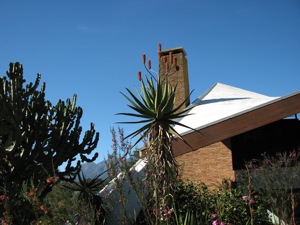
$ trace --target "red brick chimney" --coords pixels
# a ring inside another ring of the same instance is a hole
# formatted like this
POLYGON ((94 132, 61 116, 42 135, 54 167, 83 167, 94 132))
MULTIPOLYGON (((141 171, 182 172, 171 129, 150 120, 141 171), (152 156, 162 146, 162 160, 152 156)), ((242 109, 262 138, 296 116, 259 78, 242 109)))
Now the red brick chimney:
POLYGON ((188 68, 188 63, 186 58, 186 54, 185 50, 181 47, 174 48, 160 51, 159 66, 159 75, 160 79, 168 78, 170 84, 174 87, 177 85, 176 93, 175 106, 176 108, 180 104, 187 99, 187 100, 180 110, 184 110, 190 103, 189 95, 190 93, 189 89, 188 68))

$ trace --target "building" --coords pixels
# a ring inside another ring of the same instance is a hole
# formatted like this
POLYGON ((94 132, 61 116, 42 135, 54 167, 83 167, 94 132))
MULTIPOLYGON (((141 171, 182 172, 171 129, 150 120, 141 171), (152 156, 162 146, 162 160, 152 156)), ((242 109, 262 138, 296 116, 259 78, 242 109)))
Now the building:
MULTIPOLYGON (((300 113, 300 91, 286 96, 278 97, 271 97, 227 85, 220 83, 216 83, 203 94, 190 104, 188 98, 186 107, 190 108, 189 115, 181 119, 179 122, 194 129, 177 126, 175 128, 183 137, 190 146, 178 139, 173 142, 173 150, 177 160, 181 166, 181 170, 182 178, 202 182, 210 186, 217 184, 225 178, 236 180, 236 176, 244 166, 245 161, 260 158, 262 153, 266 152, 271 154, 276 152, 297 150, 300 146, 300 122, 297 118, 297 114, 300 113)), ((170 73, 169 80, 172 85, 177 84, 177 105, 189 96, 188 69, 187 64, 186 53, 182 47, 162 51, 159 62, 160 76, 163 76, 165 56, 168 60, 175 56, 177 60, 177 72, 170 73)))
MULTIPOLYGON (((173 153, 181 166, 180 171, 183 179, 199 182, 204 182, 208 187, 213 187, 219 183, 225 178, 236 180, 236 176, 243 168, 245 161, 260 157, 263 152, 273 153, 281 151, 290 151, 300 147, 300 122, 297 118, 297 114, 300 113, 300 91, 283 97, 271 97, 223 84, 219 83, 215 84, 190 104, 189 96, 188 65, 184 49, 180 47, 160 52, 159 67, 159 73, 162 78, 167 75, 170 83, 177 86, 176 100, 175 104, 179 105, 182 101, 187 100, 182 109, 189 108, 188 114, 193 114, 182 118, 179 122, 194 129, 189 129, 179 126, 174 127, 189 145, 179 139, 173 140, 173 153), (175 56, 177 61, 175 70, 165 73, 166 61, 170 61, 170 58, 175 56)), ((109 213, 108 224, 121 224, 119 216, 126 212, 128 224, 131 224, 141 208, 136 194, 125 175, 121 173, 99 192, 100 196, 106 197, 114 210, 109 213), (118 182, 128 201, 124 210, 119 202, 120 194, 117 187, 118 182)), ((145 174, 147 162, 143 157, 130 170, 135 180, 142 180, 145 174)))

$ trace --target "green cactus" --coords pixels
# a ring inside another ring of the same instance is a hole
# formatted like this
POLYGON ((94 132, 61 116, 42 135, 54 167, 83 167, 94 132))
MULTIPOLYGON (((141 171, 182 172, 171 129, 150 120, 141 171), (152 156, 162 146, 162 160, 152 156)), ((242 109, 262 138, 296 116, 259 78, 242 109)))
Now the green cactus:
POLYGON ((80 138, 82 132, 82 128, 80 122, 83 112, 82 108, 76 106, 76 95, 74 95, 72 100, 68 99, 65 101, 59 100, 56 105, 52 105, 51 102, 45 99, 45 83, 42 83, 40 90, 37 90, 42 75, 38 74, 34 84, 30 83, 25 86, 25 81, 23 78, 23 69, 21 63, 10 63, 10 67, 5 76, 0 79, 0 195, 4 193, 4 189, 15 194, 19 190, 23 183, 32 180, 37 186, 41 181, 45 183, 45 188, 40 197, 42 198, 51 190, 46 182, 47 177, 55 176, 62 180, 73 180, 78 172, 81 168, 81 162, 93 162, 98 156, 97 152, 90 158, 86 157, 96 148, 99 138, 99 133, 95 131, 93 122, 90 126, 90 129, 86 131, 84 137, 80 138), (65 170, 58 170, 61 165, 65 165, 65 170))

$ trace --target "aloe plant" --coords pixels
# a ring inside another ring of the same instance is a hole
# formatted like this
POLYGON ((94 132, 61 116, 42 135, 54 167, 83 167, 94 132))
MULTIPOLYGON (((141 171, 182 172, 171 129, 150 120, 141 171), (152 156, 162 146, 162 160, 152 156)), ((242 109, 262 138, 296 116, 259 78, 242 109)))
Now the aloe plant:
POLYGON ((74 181, 68 185, 63 185, 67 188, 73 191, 78 192, 78 199, 82 204, 80 208, 78 213, 79 219, 79 224, 85 224, 85 222, 94 222, 94 224, 103 224, 105 220, 105 209, 103 205, 103 201, 101 196, 97 195, 97 194, 104 186, 107 180, 99 178, 105 173, 100 173, 100 174, 91 179, 87 179, 83 174, 78 173, 78 182, 74 181))
MULTIPOLYGON (((162 215, 167 212, 171 205, 165 198, 165 197, 174 190, 178 173, 178 164, 174 156, 172 149, 172 140, 176 137, 182 139, 181 135, 174 129, 174 125, 183 126, 192 129, 180 123, 179 124, 178 119, 188 115, 187 113, 188 109, 181 111, 178 110, 184 105, 185 101, 175 107, 176 90, 176 86, 172 87, 168 80, 168 76, 154 78, 152 73, 149 79, 146 75, 146 82, 144 82, 139 73, 139 79, 141 82, 141 92, 136 95, 130 90, 127 88, 128 95, 121 93, 130 103, 128 106, 135 112, 133 113, 117 113, 121 115, 139 118, 142 120, 127 122, 120 122, 118 123, 137 124, 144 124, 143 126, 130 134, 126 138, 140 136, 133 146, 142 140, 146 140, 147 158, 148 162, 147 171, 148 176, 147 181, 150 185, 150 193, 152 193, 152 200, 157 217, 158 221, 162 215)), ((143 56, 143 60, 145 64, 145 60, 143 56)))
POLYGON ((185 101, 181 103, 178 107, 174 108, 175 99, 176 87, 177 86, 173 87, 169 84, 168 79, 155 79, 151 76, 150 78, 146 77, 146 85, 142 79, 141 82, 141 93, 142 94, 138 93, 138 98, 130 89, 126 88, 126 89, 130 96, 130 97, 121 92, 121 93, 130 103, 129 107, 137 113, 119 113, 116 115, 122 115, 134 117, 143 118, 143 120, 130 122, 118 122, 121 123, 133 124, 136 123, 147 123, 144 126, 125 137, 125 138, 132 137, 132 138, 138 135, 142 135, 140 137, 133 146, 134 146, 144 138, 145 138, 156 128, 161 127, 169 137, 177 137, 182 138, 180 134, 173 128, 174 125, 178 125, 186 127, 192 129, 187 126, 176 121, 178 119, 186 116, 186 112, 191 109, 185 109, 183 112, 178 110, 184 105, 185 101))

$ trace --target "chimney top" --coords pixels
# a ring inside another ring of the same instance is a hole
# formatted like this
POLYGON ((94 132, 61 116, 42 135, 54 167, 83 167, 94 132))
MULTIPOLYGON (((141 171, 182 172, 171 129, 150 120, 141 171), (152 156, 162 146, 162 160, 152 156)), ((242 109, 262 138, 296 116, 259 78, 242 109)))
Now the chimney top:
POLYGON ((176 47, 178 48, 173 48, 165 50, 160 51, 159 66, 159 74, 164 80, 167 75, 169 83, 170 84, 174 87, 176 86, 176 94, 175 92, 176 98, 174 108, 178 107, 182 102, 185 102, 182 106, 180 110, 184 110, 190 103, 189 97, 190 93, 189 90, 188 67, 188 63, 186 57, 186 53, 183 47, 176 47), (175 56, 177 60, 177 64, 176 69, 168 72, 166 68, 167 64, 163 61, 168 60, 170 63, 170 54, 171 52, 173 56, 175 56))
POLYGON ((177 47, 175 48, 168 49, 166 50, 162 50, 161 52, 161 56, 165 56, 169 54, 169 52, 170 52, 174 53, 172 54, 183 53, 184 57, 185 56, 187 55, 184 49, 182 48, 184 47, 177 47))

